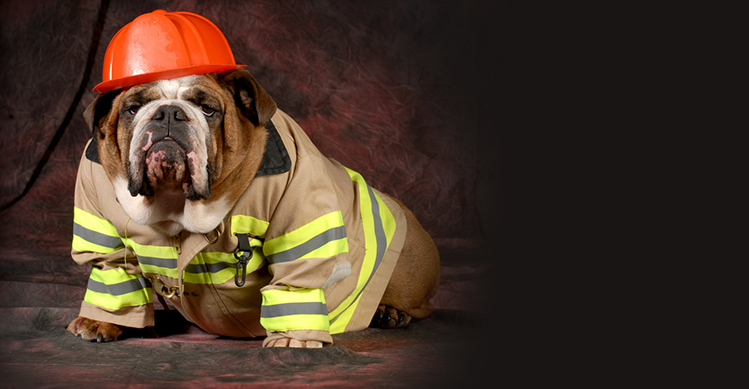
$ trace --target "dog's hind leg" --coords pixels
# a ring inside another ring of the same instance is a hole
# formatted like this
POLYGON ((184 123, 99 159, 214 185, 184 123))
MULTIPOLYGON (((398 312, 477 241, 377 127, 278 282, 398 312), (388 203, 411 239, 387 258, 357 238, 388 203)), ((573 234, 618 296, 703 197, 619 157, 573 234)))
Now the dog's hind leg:
POLYGON ((433 306, 429 301, 436 293, 440 280, 440 264, 439 253, 431 236, 425 231, 411 211, 399 201, 394 199, 400 206, 405 214, 407 221, 407 230, 404 245, 397 263, 382 298, 380 307, 376 311, 370 326, 385 328, 397 328, 407 326, 412 318, 425 318, 433 312, 433 306))

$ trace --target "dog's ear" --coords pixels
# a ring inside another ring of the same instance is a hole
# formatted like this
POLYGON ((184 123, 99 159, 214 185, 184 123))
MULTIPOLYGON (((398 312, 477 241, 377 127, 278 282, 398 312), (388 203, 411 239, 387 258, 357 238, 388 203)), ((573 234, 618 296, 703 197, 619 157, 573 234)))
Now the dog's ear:
POLYGON ((101 121, 107 117, 112 107, 114 101, 121 91, 122 90, 115 90, 97 96, 93 102, 86 108, 83 115, 93 135, 97 133, 102 124, 101 121))
POLYGON ((256 125, 266 125, 276 112, 277 106, 274 101, 247 70, 243 69, 237 69, 217 74, 218 80, 231 94, 240 110, 242 114, 256 125))

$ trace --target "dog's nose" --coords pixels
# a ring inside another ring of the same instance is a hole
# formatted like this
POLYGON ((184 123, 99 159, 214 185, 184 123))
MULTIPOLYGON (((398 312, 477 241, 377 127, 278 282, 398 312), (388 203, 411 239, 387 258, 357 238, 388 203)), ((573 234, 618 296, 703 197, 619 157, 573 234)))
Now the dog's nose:
POLYGON ((157 121, 170 121, 173 119, 177 121, 186 121, 187 119, 185 114, 183 110, 176 106, 162 106, 153 114, 152 120, 157 121))

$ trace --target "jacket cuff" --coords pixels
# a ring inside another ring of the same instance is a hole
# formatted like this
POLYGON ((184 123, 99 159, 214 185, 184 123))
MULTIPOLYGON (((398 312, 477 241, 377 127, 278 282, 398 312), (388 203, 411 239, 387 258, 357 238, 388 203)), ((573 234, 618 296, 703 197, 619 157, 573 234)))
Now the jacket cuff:
POLYGON ((81 310, 79 316, 94 320, 115 324, 126 327, 137 328, 143 328, 149 326, 154 326, 154 305, 151 303, 145 305, 126 307, 117 310, 111 311, 101 307, 88 303, 84 301, 81 306, 81 310))
POLYGON ((272 289, 276 286, 267 286, 261 289, 262 300, 260 324, 267 330, 273 332, 300 331, 318 331, 329 332, 329 323, 328 312, 323 289, 311 289, 286 287, 272 289))
POLYGON ((271 341, 284 338, 294 339, 301 341, 317 341, 321 342, 326 346, 332 345, 333 343, 332 337, 328 331, 306 330, 295 330, 297 331, 273 332, 268 331, 266 339, 263 342, 263 347, 266 347, 271 341))

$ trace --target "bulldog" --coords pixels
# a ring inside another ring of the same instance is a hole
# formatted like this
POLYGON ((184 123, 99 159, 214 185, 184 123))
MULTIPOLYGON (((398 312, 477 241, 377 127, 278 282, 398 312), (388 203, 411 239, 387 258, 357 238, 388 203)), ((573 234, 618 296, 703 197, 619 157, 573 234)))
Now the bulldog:
POLYGON ((406 327, 413 318, 425 318, 434 311, 429 299, 435 295, 440 276, 439 254, 433 241, 409 209, 397 200, 369 186, 361 175, 322 155, 295 121, 283 112, 246 69, 163 80, 127 87, 99 95, 83 113, 93 135, 81 160, 76 186, 72 257, 80 264, 92 264, 92 271, 79 317, 71 322, 66 330, 85 340, 104 342, 118 339, 126 327, 140 328, 154 325, 154 297, 167 298, 189 320, 210 333, 235 337, 265 337, 263 347, 320 347, 332 343, 331 334, 364 329, 369 326, 387 328, 406 327))

